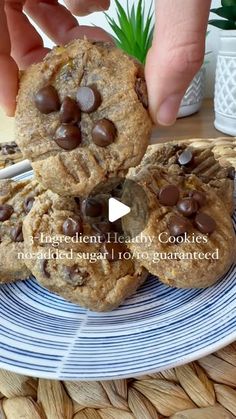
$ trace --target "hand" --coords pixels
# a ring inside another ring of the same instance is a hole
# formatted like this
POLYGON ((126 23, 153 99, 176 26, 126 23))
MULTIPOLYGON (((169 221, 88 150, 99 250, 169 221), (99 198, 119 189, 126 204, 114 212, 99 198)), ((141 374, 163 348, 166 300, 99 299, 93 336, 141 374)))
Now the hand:
POLYGON ((150 110, 154 121, 162 125, 171 125, 175 122, 181 101, 187 88, 194 76, 200 68, 204 59, 206 32, 211 0, 156 0, 156 25, 153 44, 148 54, 146 66, 146 75, 148 87, 150 110))
POLYGON ((104 40, 109 40, 110 38, 106 32, 99 28, 83 26, 79 26, 78 22, 72 14, 83 15, 99 10, 106 10, 110 4, 110 0, 64 0, 67 8, 59 4, 57 0, 0 0, 0 104, 9 116, 14 115, 18 85, 18 69, 24 69, 34 62, 40 61, 49 50, 44 47, 42 39, 23 12, 26 12, 41 29, 57 44, 64 44, 75 38, 80 38, 86 35, 89 39, 104 40))

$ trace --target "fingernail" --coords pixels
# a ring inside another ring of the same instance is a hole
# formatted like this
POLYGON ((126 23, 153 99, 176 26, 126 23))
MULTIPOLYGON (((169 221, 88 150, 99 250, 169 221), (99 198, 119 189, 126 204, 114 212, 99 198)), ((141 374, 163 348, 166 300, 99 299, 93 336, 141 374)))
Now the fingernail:
POLYGON ((84 9, 80 9, 72 12, 77 16, 84 17, 90 14, 97 12, 104 12, 106 9, 98 5, 91 5, 89 6, 88 6, 84 9))
POLYGON ((14 117, 14 113, 12 111, 8 110, 6 110, 5 113, 7 117, 14 117))
POLYGON ((9 117, 13 117, 14 115, 14 111, 12 106, 11 108, 6 106, 5 106, 1 104, 0 107, 0 111, 2 111, 5 115, 5 116, 9 117))
POLYGON ((162 125, 167 126, 173 125, 176 120, 180 105, 182 97, 182 95, 180 94, 173 94, 168 97, 163 101, 158 110, 157 115, 157 120, 158 124, 162 125))
POLYGON ((95 5, 92 5, 88 7, 88 13, 93 14, 91 13, 97 12, 101 12, 107 10, 105 9, 101 6, 98 4, 95 5))

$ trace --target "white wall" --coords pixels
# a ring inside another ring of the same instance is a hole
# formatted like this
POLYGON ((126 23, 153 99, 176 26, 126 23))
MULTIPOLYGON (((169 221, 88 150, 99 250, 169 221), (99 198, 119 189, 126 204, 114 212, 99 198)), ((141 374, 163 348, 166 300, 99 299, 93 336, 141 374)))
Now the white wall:
MULTIPOLYGON (((215 70, 216 58, 219 45, 219 40, 220 30, 211 26, 209 26, 210 33, 207 38, 206 49, 208 51, 212 51, 212 53, 207 56, 208 65, 207 63, 207 73, 206 94, 206 98, 213 95, 214 82, 215 70)), ((95 25, 103 27, 105 30, 110 31, 110 29, 105 17, 102 13, 93 13, 93 14, 79 19, 80 23, 84 25, 90 25, 95 24, 95 25)), ((115 6, 113 1, 111 0, 111 6, 109 12, 110 16, 115 16, 115 6)), ((212 0, 212 7, 218 7, 220 4, 220 0, 212 0)), ((43 35, 43 37, 47 46, 52 46, 50 40, 43 35)), ((145 0, 145 4, 148 9, 153 0, 145 0)), ((125 6, 127 0, 119 0, 125 6)), ((129 0, 130 4, 131 3, 138 0, 129 0)), ((63 0, 59 2, 63 4, 63 0)), ((199 1, 205 1, 201 0, 199 1)))

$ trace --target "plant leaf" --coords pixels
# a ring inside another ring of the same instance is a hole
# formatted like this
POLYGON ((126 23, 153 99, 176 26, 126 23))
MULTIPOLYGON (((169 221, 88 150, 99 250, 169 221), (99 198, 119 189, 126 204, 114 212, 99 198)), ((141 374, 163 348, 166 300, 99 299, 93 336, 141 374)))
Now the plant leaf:
POLYGON ((133 4, 131 9, 130 16, 130 26, 132 34, 132 44, 134 50, 134 48, 136 32, 135 22, 136 18, 136 14, 134 6, 134 4, 133 4))
POLYGON ((222 5, 223 6, 236 6, 236 0, 223 0, 221 1, 222 5))
POLYGON ((117 7, 117 14, 120 26, 124 31, 126 35, 127 39, 132 39, 132 32, 129 21, 128 16, 125 11, 121 4, 120 4, 118 0, 115 0, 115 3, 117 7))
POLYGON ((212 25, 221 29, 229 30, 236 29, 236 22, 229 20, 216 19, 212 19, 211 21, 210 19, 208 23, 212 25))
POLYGON ((151 24, 153 16, 150 16, 147 20, 146 25, 144 29, 144 38, 146 41, 145 46, 147 49, 147 45, 151 42, 150 41, 152 42, 154 27, 151 27, 151 24))
POLYGON ((224 6, 226 7, 222 7, 211 9, 211 12, 217 14, 217 15, 229 20, 234 21, 236 18, 236 6, 224 6))
POLYGON ((142 0, 139 0, 136 12, 135 29, 136 38, 136 42, 140 49, 142 50, 143 44, 142 46, 143 30, 143 19, 144 19, 143 15, 142 4, 142 0))
POLYGON ((105 14, 106 18, 111 28, 115 35, 115 39, 116 45, 145 64, 147 52, 151 45, 153 36, 153 30, 154 26, 153 22, 152 3, 146 15, 145 10, 145 0, 134 0, 132 6, 129 8, 129 0, 127 0, 126 9, 120 4, 119 0, 115 0, 117 18, 115 19, 111 18, 106 12, 105 14))
POLYGON ((126 52, 129 51, 130 48, 129 41, 126 36, 124 31, 123 33, 122 30, 116 23, 113 19, 108 16, 107 17, 108 23, 109 23, 114 33, 119 41, 122 45, 126 52))

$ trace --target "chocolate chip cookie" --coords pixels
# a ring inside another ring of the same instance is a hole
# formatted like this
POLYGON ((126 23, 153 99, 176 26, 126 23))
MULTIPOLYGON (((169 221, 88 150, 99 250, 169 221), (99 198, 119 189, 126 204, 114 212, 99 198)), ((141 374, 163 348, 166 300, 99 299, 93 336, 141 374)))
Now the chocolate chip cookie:
POLYGON ((12 141, 13 142, 10 142, 0 143, 0 169, 4 168, 11 165, 23 160, 23 158, 22 153, 21 153, 19 148, 16 143, 12 141))
POLYGON ((108 311, 118 306, 142 284, 146 278, 147 272, 132 257, 125 244, 119 241, 115 226, 101 218, 103 212, 107 212, 101 195, 99 199, 90 197, 84 200, 62 197, 49 190, 38 198, 33 208, 24 221, 23 230, 25 241, 26 262, 29 269, 43 286, 71 301, 95 311, 108 311))
POLYGON ((22 229, 22 223, 27 213, 28 214, 32 207, 36 196, 40 194, 44 189, 35 181, 27 181, 17 182, 10 180, 1 180, 0 183, 0 283, 9 282, 20 279, 24 279, 28 277, 30 273, 23 260, 20 255, 24 250, 24 243, 22 229))
MULTIPOLYGON (((147 270, 159 277, 162 282, 171 286, 184 288, 207 287, 216 282, 228 269, 235 260, 235 236, 231 218, 222 201, 211 188, 194 175, 184 175, 172 174, 164 168, 149 164, 131 170, 129 177, 143 187, 146 194, 150 212, 150 216, 146 228, 129 244, 129 248, 147 270)), ((131 236, 133 228, 132 221, 132 213, 123 218, 123 227, 125 232, 131 236)))
POLYGON ((211 147, 202 147, 195 148, 182 142, 178 144, 175 143, 159 144, 149 146, 145 155, 142 161, 142 164, 156 164, 167 168, 170 173, 175 174, 194 174, 204 182, 214 189, 217 194, 223 201, 230 214, 232 214, 234 209, 234 202, 233 197, 234 187, 235 169, 229 164, 223 166, 215 157, 211 147))
POLYGON ((31 66, 21 78, 16 115, 16 138, 25 158, 30 159, 37 178, 46 187, 61 195, 82 196, 88 195, 94 186, 113 176, 124 176, 129 168, 138 165, 145 152, 148 144, 152 124, 147 108, 147 90, 141 66, 119 49, 108 43, 93 43, 86 40, 75 40, 65 47, 56 47, 46 56, 43 62, 31 66))

